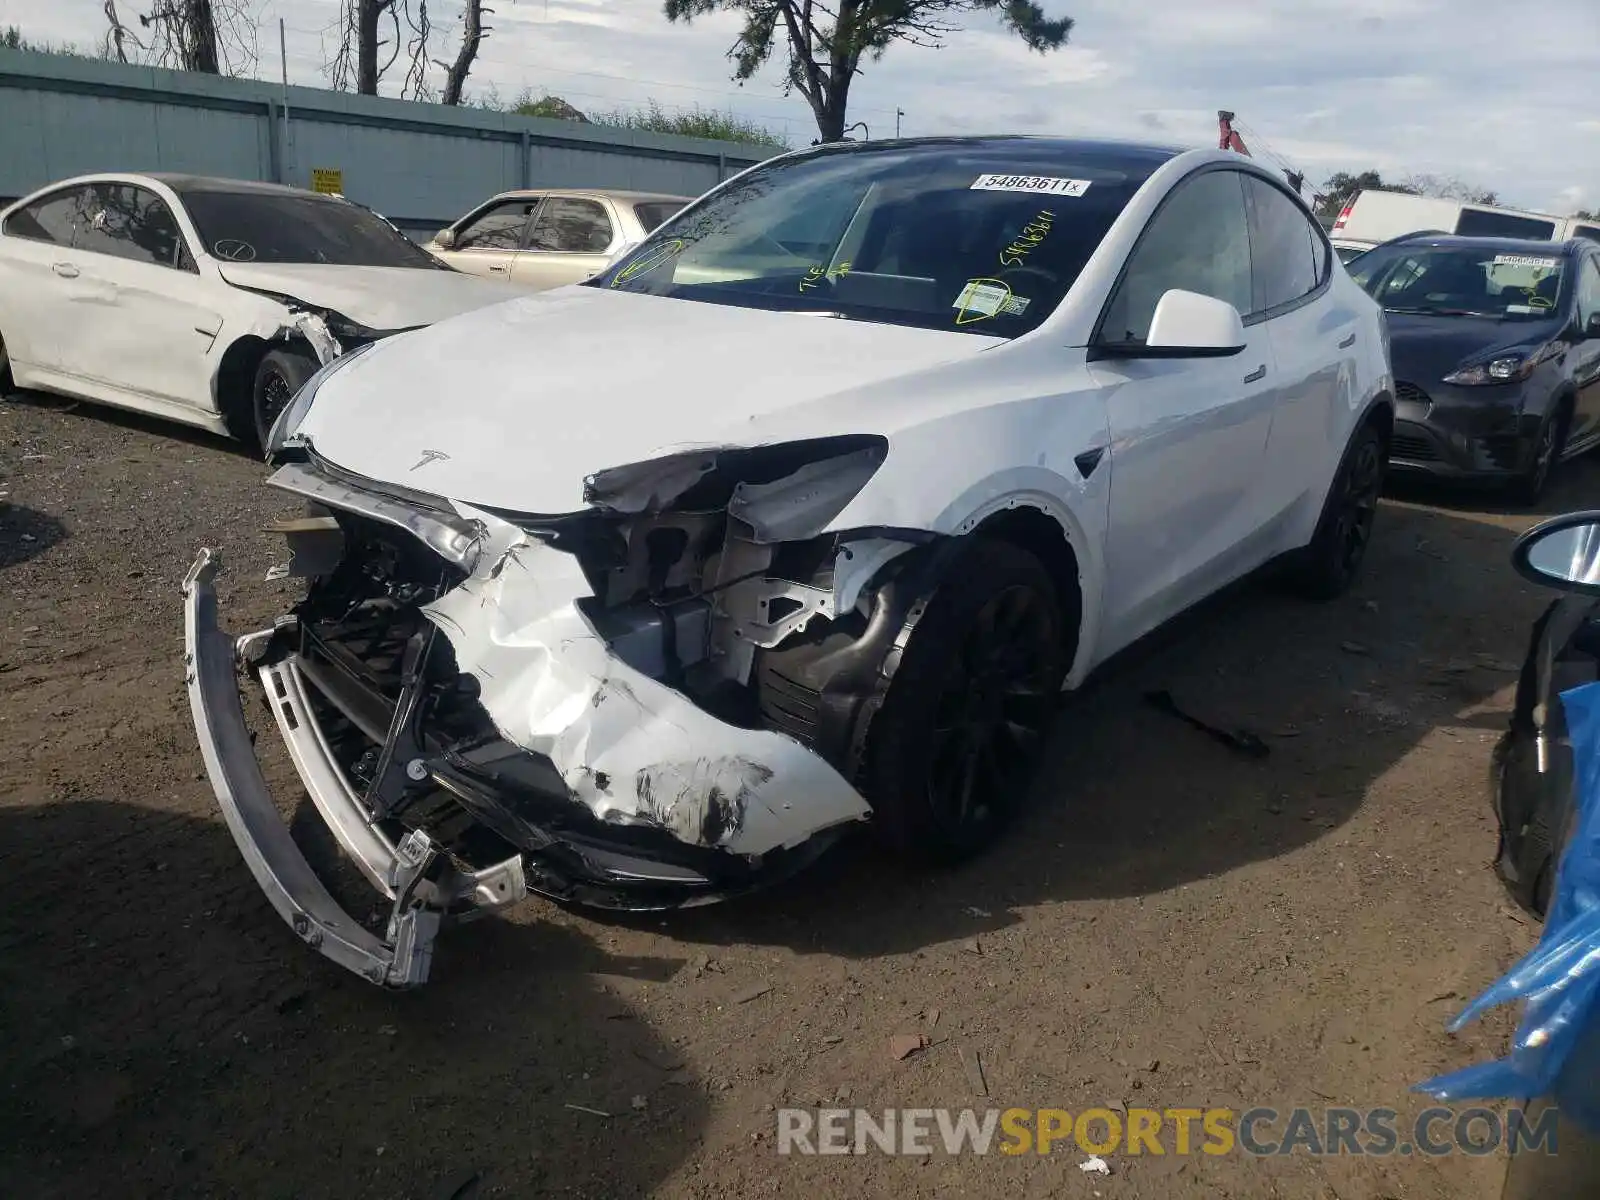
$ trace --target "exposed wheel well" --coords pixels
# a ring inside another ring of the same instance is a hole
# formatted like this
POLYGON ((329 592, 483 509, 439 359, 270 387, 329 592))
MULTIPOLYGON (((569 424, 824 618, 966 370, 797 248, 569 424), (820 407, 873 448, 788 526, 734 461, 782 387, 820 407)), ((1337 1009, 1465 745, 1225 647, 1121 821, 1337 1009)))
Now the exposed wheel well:
POLYGON ((273 343, 260 337, 245 336, 232 343, 224 353, 217 375, 215 402, 233 437, 246 441, 254 439, 253 391, 256 368, 273 343))
POLYGON ((1063 608, 1063 619, 1071 639, 1067 648, 1069 664, 1074 661, 1082 626, 1082 597, 1079 562, 1060 523, 1038 508, 1028 504, 1000 511, 984 519, 968 536, 979 536, 1005 541, 1027 551, 1040 560, 1050 574, 1063 608))
POLYGON ((1363 424, 1377 429, 1386 448, 1391 440, 1395 418, 1392 404, 1386 396, 1374 404, 1365 416, 1363 424))

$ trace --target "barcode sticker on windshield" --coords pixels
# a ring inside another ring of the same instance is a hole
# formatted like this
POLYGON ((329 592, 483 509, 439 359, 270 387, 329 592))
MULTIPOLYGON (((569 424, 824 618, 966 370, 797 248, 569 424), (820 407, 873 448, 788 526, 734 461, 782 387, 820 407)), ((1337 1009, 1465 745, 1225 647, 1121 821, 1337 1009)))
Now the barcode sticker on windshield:
POLYGON ((1506 265, 1553 269, 1559 266, 1560 260, 1553 258, 1536 256, 1509 254, 1498 254, 1493 261, 1493 265, 1506 265))
POLYGON ((971 186, 969 190, 991 190, 1025 192, 1075 197, 1082 196, 1090 186, 1090 181, 1066 178, 995 174, 981 175, 971 186))
POLYGON ((1003 313, 1007 315, 1021 315, 1029 305, 1029 298, 1015 296, 1005 284, 993 281, 970 280, 952 304, 957 311, 957 324, 964 324, 1003 313))

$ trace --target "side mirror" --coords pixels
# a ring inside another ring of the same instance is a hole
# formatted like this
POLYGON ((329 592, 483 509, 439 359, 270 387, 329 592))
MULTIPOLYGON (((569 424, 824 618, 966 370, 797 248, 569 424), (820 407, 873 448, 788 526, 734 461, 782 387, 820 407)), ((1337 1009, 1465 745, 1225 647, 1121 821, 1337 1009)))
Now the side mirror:
POLYGON ((1171 289, 1162 296, 1155 309, 1145 347, 1172 356, 1229 356, 1238 354, 1245 348, 1246 338, 1240 313, 1231 303, 1208 296, 1180 289, 1171 289))
POLYGON ((449 227, 439 231, 434 237, 433 242, 435 246, 442 250, 451 250, 455 245, 457 240, 455 231, 449 227))
POLYGON ((1600 338, 1600 311, 1590 315, 1587 322, 1583 328, 1583 333, 1586 338, 1600 338))
POLYGON ((1525 578, 1537 584, 1562 590, 1600 596, 1600 511, 1588 511, 1557 516, 1537 525, 1518 538, 1513 548, 1512 559, 1514 568, 1525 578))

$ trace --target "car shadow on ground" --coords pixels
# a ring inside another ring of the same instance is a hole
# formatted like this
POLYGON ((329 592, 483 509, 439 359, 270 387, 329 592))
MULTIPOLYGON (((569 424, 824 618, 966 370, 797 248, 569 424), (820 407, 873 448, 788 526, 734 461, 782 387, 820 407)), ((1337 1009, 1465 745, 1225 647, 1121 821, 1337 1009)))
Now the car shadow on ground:
POLYGON ((0 570, 22 563, 46 551, 67 538, 68 534, 65 526, 55 517, 28 507, 9 503, 0 491, 0 570))
POLYGON ((0 402, 44 409, 88 417, 96 421, 159 438, 168 439, 202 449, 227 452, 242 458, 259 461, 260 457, 255 451, 238 440, 168 419, 120 408, 53 394, 33 391, 14 391, 0 398, 0 402))
POLYGON ((228 1195, 342 1198, 359 1194, 466 1200, 477 1195, 650 1195, 687 1157, 705 1129, 709 1099, 675 1054, 604 978, 677 965, 615 960, 572 929, 549 922, 480 924, 461 946, 474 964, 450 963, 450 987, 388 994, 333 967, 303 947, 268 909, 221 822, 146 808, 124 795, 0 808, 0 1026, 6 1030, 0 1077, 7 1113, 0 1163, 7 1196, 228 1195))
POLYGON ((1353 593, 1327 606, 1301 602, 1260 578, 1234 586, 1121 656, 1062 706, 1042 768, 1019 818, 1002 842, 963 867, 930 873, 901 868, 866 835, 850 839, 811 870, 760 895, 673 915, 666 928, 684 941, 721 945, 754 942, 863 958, 907 952, 1013 924, 1020 910, 1054 902, 1154 894, 1295 852, 1350 821, 1374 782, 1427 737, 1448 736, 1485 763, 1509 701, 1492 699, 1514 684, 1528 627, 1551 595, 1523 583, 1510 568, 1511 522, 1384 503, 1364 576, 1353 593), (1183 708, 1217 726, 1255 732, 1271 749, 1264 760, 1244 756, 1153 707, 1145 694, 1166 689, 1183 708))

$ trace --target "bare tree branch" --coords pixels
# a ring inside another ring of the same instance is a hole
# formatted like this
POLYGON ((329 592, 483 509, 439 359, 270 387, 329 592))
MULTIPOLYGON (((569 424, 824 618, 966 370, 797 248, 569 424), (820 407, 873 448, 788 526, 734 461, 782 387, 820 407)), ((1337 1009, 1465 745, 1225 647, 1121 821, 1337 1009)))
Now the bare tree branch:
POLYGON ((489 30, 483 23, 483 15, 494 11, 485 6, 482 0, 466 0, 463 15, 463 31, 462 42, 455 59, 448 69, 442 100, 445 105, 460 105, 466 81, 479 52, 483 38, 488 34, 489 30))
POLYGON ((401 93, 402 97, 422 101, 430 98, 430 90, 426 81, 429 64, 427 52, 431 29, 426 0, 417 0, 417 8, 414 15, 407 4, 406 17, 412 36, 407 48, 409 63, 407 74, 401 93))

